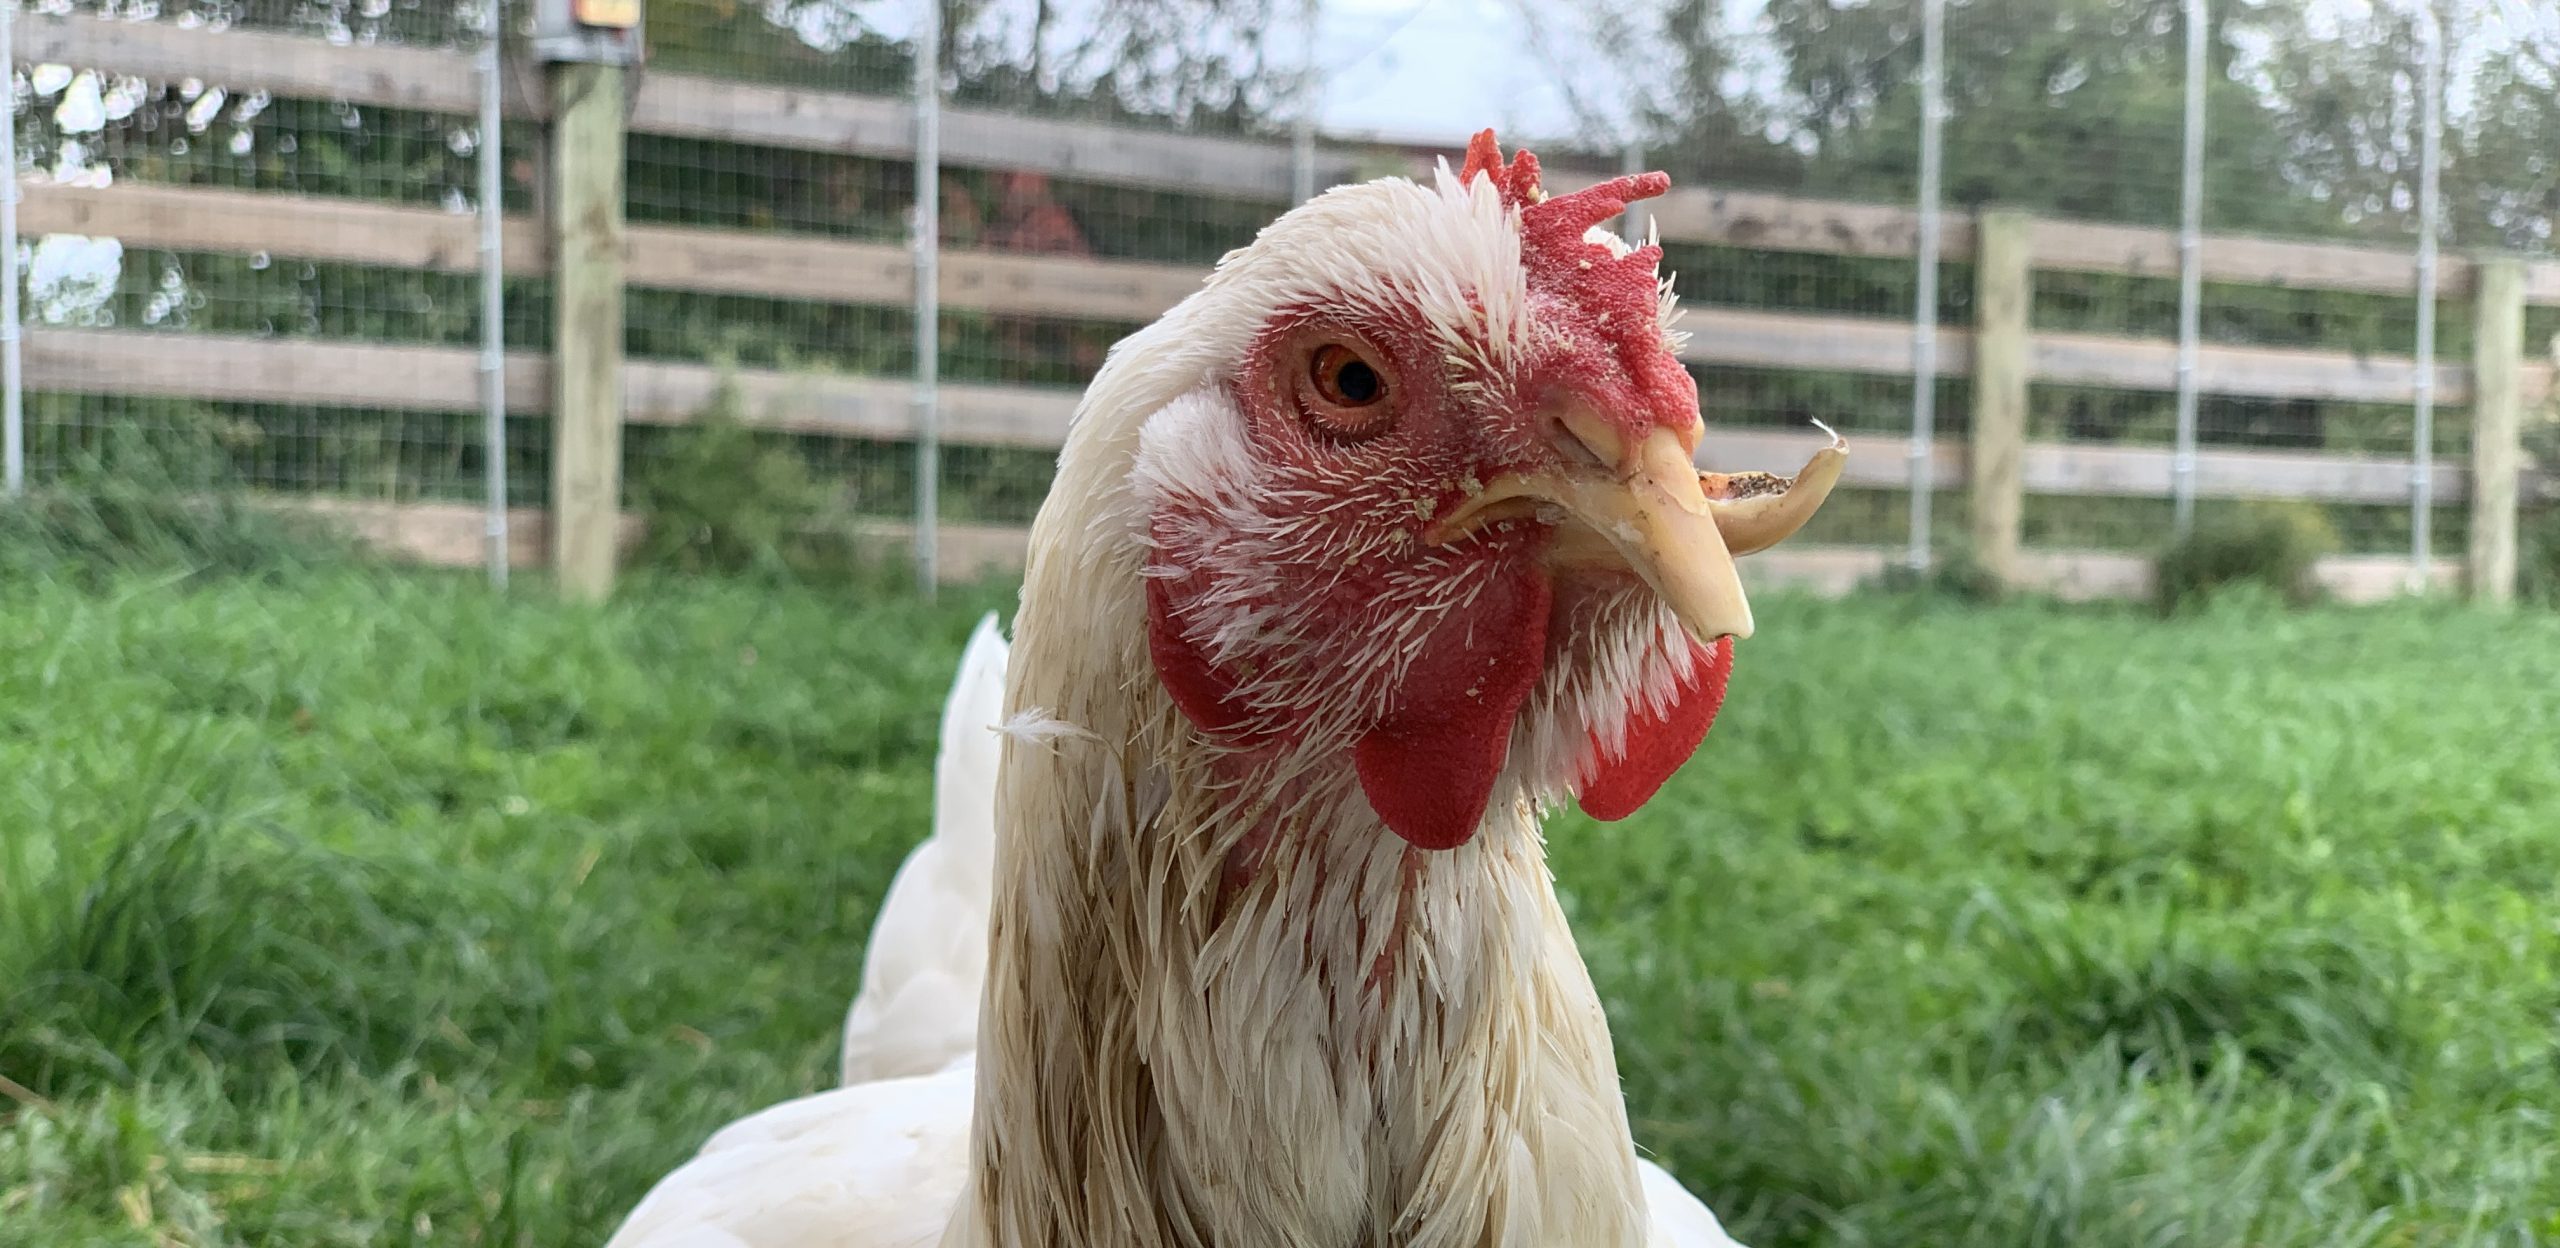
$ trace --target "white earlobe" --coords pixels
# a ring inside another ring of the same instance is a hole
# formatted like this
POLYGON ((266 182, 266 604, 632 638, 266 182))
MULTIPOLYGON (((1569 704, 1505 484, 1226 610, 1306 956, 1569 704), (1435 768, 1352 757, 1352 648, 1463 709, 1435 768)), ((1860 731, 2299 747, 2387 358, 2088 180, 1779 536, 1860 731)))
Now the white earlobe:
POLYGON ((1260 483, 1264 473, 1247 440, 1244 415, 1221 386, 1210 383, 1177 398, 1144 421, 1130 479, 1136 498, 1149 509, 1171 498, 1217 500, 1251 490, 1260 483))

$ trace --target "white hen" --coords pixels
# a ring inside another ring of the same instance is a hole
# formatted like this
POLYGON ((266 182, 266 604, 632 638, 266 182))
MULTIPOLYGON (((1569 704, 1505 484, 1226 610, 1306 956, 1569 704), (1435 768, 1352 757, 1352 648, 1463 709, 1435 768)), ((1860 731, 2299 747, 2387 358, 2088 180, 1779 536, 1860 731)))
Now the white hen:
MULTIPOLYGON (((617 1248, 1339 1248, 1711 1248, 1731 1243, 1703 1205, 1634 1153, 1603 1013, 1551 889, 1538 814, 1556 799, 1612 819, 1639 807, 1706 735, 1749 615, 1731 561, 1800 526, 1839 473, 1835 448, 1798 478, 1699 476, 1689 458, 1702 429, 1648 248, 1631 248, 1596 225, 1666 182, 1648 174, 1549 199, 1527 154, 1505 166, 1487 133, 1433 188, 1394 180, 1334 190, 1289 213, 1221 264, 1202 292, 1116 348, 1084 400, 1035 529, 1009 668, 992 840, 956 830, 984 798, 963 784, 943 793, 943 830, 901 870, 847 1032, 848 1086, 742 1119, 651 1192, 613 1241, 617 1248), (958 1022, 982 973, 974 1048, 958 1022)), ((984 627, 946 713, 946 731, 974 716, 994 639, 984 627)))

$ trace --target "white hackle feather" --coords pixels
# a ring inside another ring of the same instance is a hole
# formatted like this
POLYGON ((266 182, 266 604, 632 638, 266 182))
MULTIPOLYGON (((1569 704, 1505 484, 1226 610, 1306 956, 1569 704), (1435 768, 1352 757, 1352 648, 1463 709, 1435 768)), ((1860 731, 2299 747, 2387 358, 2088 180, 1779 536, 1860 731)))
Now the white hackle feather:
MULTIPOLYGON (((1604 1015, 1552 890, 1536 816, 1589 750, 1578 729, 1623 735, 1628 698, 1659 702, 1682 676, 1634 618, 1587 672, 1553 674, 1532 696, 1482 829, 1464 846, 1425 855, 1381 827, 1318 723, 1310 746, 1269 764, 1249 792, 1217 778, 1215 753, 1176 711, 1150 663, 1143 591, 1150 501, 1173 489, 1198 499, 1247 489, 1253 472, 1220 383, 1274 309, 1390 291, 1490 375, 1538 331, 1522 267, 1517 216, 1483 181, 1463 185, 1444 167, 1431 187, 1392 179, 1329 192, 1277 221, 1171 314, 1117 346, 1081 406, 1035 530, 1001 708, 984 707, 985 652, 974 643, 947 711, 943 775, 958 776, 952 724, 974 720, 1003 755, 995 782, 939 787, 936 835, 903 869, 880 918, 843 1055, 850 1086, 775 1107, 726 1128, 637 1208, 611 1248, 1532 1248, 1728 1248, 1707 1208, 1634 1152, 1604 1015), (1259 833, 1266 852, 1249 880, 1223 879, 1232 850, 1259 833), (975 1018, 975 1046, 953 1051, 975 1018)), ((1285 643, 1292 620, 1238 596, 1220 646, 1285 643)), ((1379 640, 1378 662, 1401 663, 1391 638, 1379 640)))

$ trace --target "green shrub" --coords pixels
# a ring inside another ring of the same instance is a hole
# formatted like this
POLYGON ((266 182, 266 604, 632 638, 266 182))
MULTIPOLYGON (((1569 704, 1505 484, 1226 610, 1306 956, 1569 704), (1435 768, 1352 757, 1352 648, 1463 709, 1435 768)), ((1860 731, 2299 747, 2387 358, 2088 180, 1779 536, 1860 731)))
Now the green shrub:
POLYGON ((677 572, 803 576, 850 563, 852 529, 848 508, 835 489, 814 474, 805 459, 785 441, 753 429, 740 419, 735 388, 726 385, 695 421, 666 440, 663 455, 648 459, 634 474, 634 498, 648 525, 638 555, 642 563, 677 572))
POLYGON ((1941 541, 1934 547, 1927 570, 1915 570, 1897 557, 1875 580, 1875 586, 1888 592, 1914 594, 1965 603, 1992 603, 2007 597, 2009 589, 1977 556, 1969 544, 1941 541))
POLYGON ((2518 577, 2518 596, 2529 600, 2560 606, 2560 507, 2544 507, 2527 512, 2521 520, 2518 577))
POLYGON ((0 583, 38 578, 100 579, 127 571, 175 571, 192 574, 271 574, 348 560, 354 547, 319 523, 278 510, 256 506, 240 489, 208 483, 204 474, 173 470, 168 459, 146 449, 137 454, 135 443, 82 456, 55 481, 31 489, 22 499, 0 502, 0 583))
POLYGON ((2248 503, 2230 510, 2201 514, 2194 529, 2163 552, 2155 563, 2155 596, 2163 612, 2190 606, 2227 587, 2251 584, 2298 607, 2317 599, 2316 562, 2337 548, 2337 535, 2321 510, 2305 504, 2248 503))

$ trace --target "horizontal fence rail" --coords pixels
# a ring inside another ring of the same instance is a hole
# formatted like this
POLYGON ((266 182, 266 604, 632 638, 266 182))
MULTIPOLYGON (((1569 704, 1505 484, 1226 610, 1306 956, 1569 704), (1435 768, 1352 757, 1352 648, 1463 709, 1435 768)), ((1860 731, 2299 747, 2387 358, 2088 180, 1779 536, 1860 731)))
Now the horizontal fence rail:
MULTIPOLYGON (((464 271, 477 264, 477 223, 466 215, 332 198, 171 186, 60 187, 30 181, 21 218, 27 231, 113 237, 138 247, 287 257, 441 271, 464 271)), ((913 297, 913 259, 905 247, 763 232, 634 225, 628 232, 627 278, 631 286, 849 304, 901 305, 913 297)), ((939 260, 942 304, 951 309, 1137 323, 1153 319, 1199 287, 1202 271, 1182 265, 954 251, 939 260)), ((1909 371, 1908 326, 1896 319, 1690 305, 1682 324, 1691 333, 1683 358, 1700 364, 1898 376, 1909 371)), ((2406 356, 2206 343, 2198 356, 2199 386, 2205 394, 2400 403, 2414 394, 2415 366, 2406 356)), ((2033 335, 2028 375, 2037 382, 2165 392, 2176 386, 2176 349, 2173 341, 2042 330, 2033 335)), ((507 224, 508 271, 539 275, 551 261, 538 223, 520 218, 507 224)), ((1971 375, 1971 334, 1948 326, 1940 331, 1939 375, 1971 375)), ((2451 405, 2469 400, 2469 368, 2443 363, 2436 370, 2435 395, 2451 405)), ((2548 391, 2554 366, 2538 361, 2524 367, 2529 400, 2548 391)))
MULTIPOLYGON (((386 553, 436 566, 467 567, 479 561, 483 536, 481 509, 475 506, 445 503, 399 503, 321 498, 276 498, 265 501, 276 510, 323 517, 386 553)), ((1737 565, 1751 588, 1796 588, 1828 594, 1850 593, 1897 568, 1899 552, 1865 548, 1788 546, 1748 557, 1737 565)), ((2077 600, 2141 597, 2152 588, 2152 560, 2139 554, 2091 551, 2033 550, 2023 552, 2018 584, 2077 600)), ((939 525, 937 546, 943 579, 961 583, 985 575, 1019 573, 1027 555, 1029 532, 1017 527, 947 522, 939 525)), ((2377 601, 2405 591, 2409 562, 2397 556, 2329 556, 2318 561, 2313 576, 2326 590, 2349 602, 2377 601)), ((548 539, 549 515, 539 508, 510 510, 509 545, 518 562, 539 562, 548 539)), ((913 548, 914 526, 886 520, 863 522, 857 535, 866 551, 893 560, 913 548)), ((619 540, 626 548, 638 542, 643 518, 626 512, 619 520, 619 540)), ((2431 574, 2436 589, 2457 587, 2460 569, 2441 562, 2431 574)))
MULTIPOLYGON (((133 331, 41 329, 25 336, 29 388, 48 392, 171 397, 420 411, 463 411, 477 401, 475 349, 133 331)), ((912 431, 908 384, 902 380, 635 359, 626 370, 626 420, 639 425, 689 424, 727 385, 737 396, 742 421, 776 431, 879 440, 900 440, 912 431)), ((2207 496, 2388 504, 2405 499, 2410 468, 2407 460, 2252 449, 2217 449, 2198 453, 2199 492, 2207 496)), ((942 387, 944 436, 961 444, 1053 450, 1061 446, 1079 396, 1065 389, 946 382, 942 387)), ((2167 448, 2030 442, 2022 473, 2027 492, 2063 496, 2145 497, 2166 495, 2172 466, 2167 448)), ((1828 442, 1818 435, 1740 429, 1716 431, 1700 449, 1701 467, 1727 471, 1792 466, 1828 442)), ((548 358, 537 352, 517 352, 507 360, 509 409, 526 414, 543 414, 551 401, 548 358)), ((1904 484, 1900 461, 1889 455, 1853 455, 1842 479, 1847 487, 1898 488, 1904 484)), ((1949 489, 1967 484, 1968 463, 1960 439, 1935 442, 1936 480, 1949 489)), ((2439 497, 2455 502, 2467 494, 2466 473, 2446 457, 2432 465, 2439 497)))

